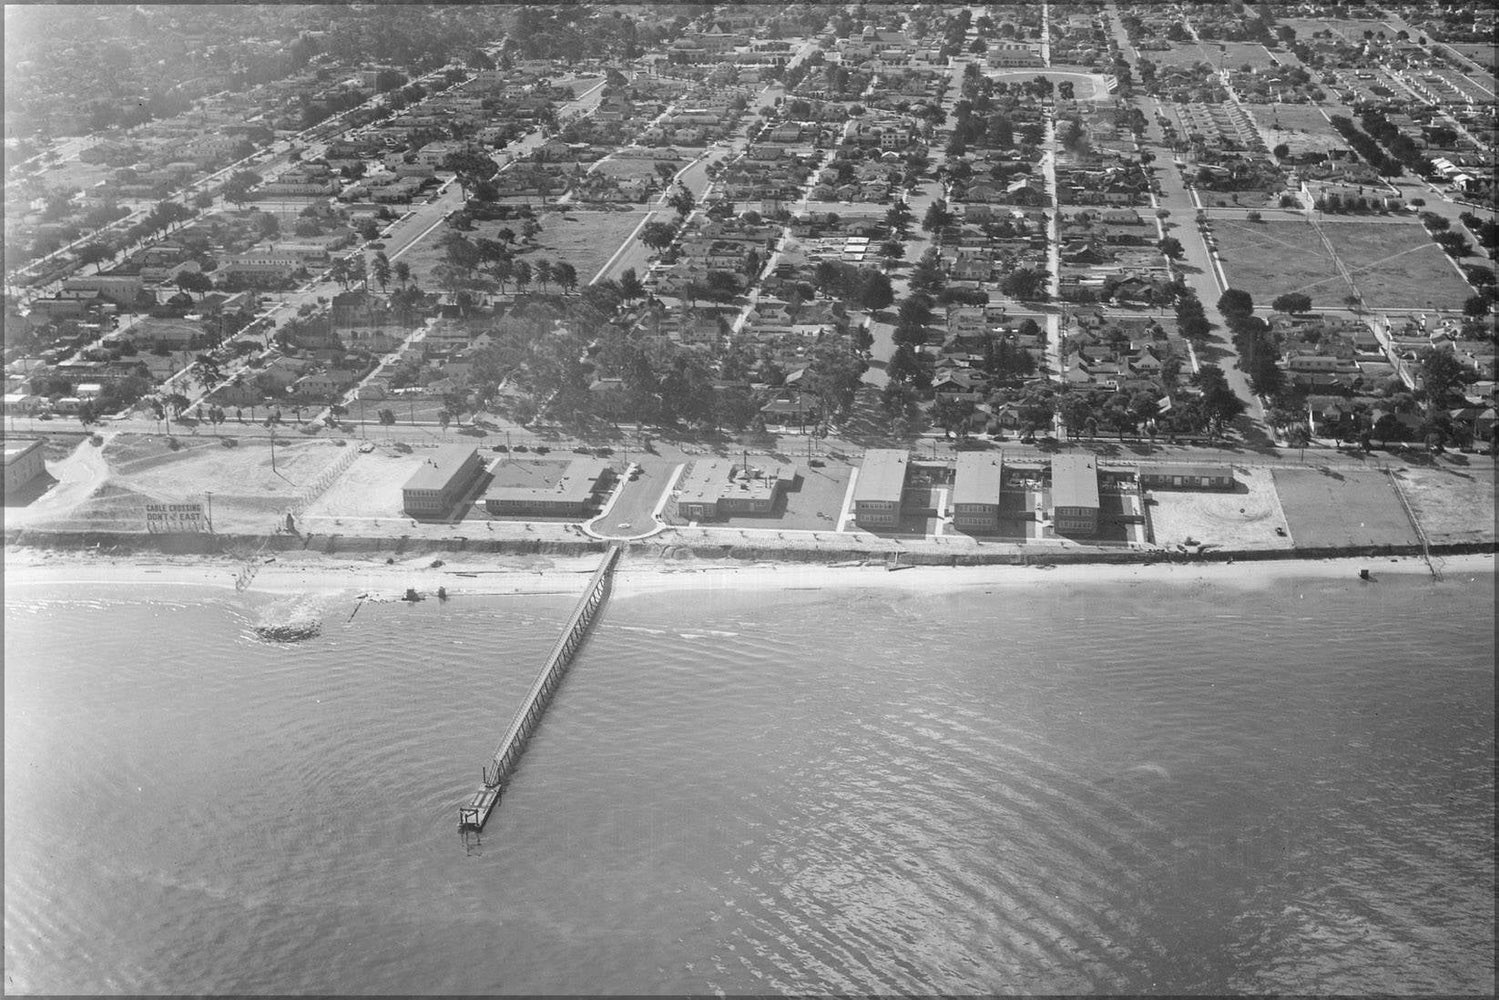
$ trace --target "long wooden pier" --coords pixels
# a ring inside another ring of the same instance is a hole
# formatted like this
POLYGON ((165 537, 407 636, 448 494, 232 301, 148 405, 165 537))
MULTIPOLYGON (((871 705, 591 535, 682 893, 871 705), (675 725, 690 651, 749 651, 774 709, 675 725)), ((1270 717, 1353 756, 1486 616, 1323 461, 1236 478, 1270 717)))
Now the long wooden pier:
POLYGON ((621 546, 613 544, 590 579, 532 686, 518 708, 492 757, 483 767, 483 785, 459 810, 459 828, 481 830, 501 796, 503 789, 519 762, 528 740, 538 726, 563 675, 573 656, 584 641, 598 611, 607 597, 611 577, 622 551, 621 546))

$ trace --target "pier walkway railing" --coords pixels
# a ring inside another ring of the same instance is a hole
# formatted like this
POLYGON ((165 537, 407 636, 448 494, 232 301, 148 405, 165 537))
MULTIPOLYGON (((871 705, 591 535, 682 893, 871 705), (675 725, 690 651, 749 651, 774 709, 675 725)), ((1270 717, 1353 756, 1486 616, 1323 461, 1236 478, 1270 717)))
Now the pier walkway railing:
POLYGON ((459 828, 482 829, 522 756, 527 742, 538 726, 567 667, 583 642, 599 610, 607 598, 611 577, 622 551, 621 545, 612 545, 591 577, 533 684, 520 704, 491 758, 483 767, 483 786, 459 810, 459 828))

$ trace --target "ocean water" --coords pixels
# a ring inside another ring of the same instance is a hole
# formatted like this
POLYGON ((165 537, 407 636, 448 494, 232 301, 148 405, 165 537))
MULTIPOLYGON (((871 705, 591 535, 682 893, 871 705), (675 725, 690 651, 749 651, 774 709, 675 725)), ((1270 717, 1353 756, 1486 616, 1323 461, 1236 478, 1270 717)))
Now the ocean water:
POLYGON ((569 610, 570 597, 498 597, 376 605, 320 600, 321 635, 297 644, 263 642, 253 625, 296 613, 288 599, 185 588, 9 586, 5 614, 5 982, 7 992, 659 993, 666 992, 1494 992, 1494 578, 1283 580, 1257 590, 1181 584, 1067 585, 1037 575, 1036 585, 929 594, 868 590, 695 591, 615 597, 566 679, 511 788, 480 838, 460 836, 455 815, 569 610))

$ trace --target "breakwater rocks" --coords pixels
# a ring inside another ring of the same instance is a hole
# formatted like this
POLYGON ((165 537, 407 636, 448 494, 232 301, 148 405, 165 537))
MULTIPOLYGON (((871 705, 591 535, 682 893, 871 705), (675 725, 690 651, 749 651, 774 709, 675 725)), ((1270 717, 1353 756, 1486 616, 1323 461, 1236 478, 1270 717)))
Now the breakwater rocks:
POLYGON ((322 629, 322 618, 320 610, 310 598, 293 598, 274 602, 263 609, 252 627, 257 637, 265 641, 289 643, 313 638, 320 634, 322 629))

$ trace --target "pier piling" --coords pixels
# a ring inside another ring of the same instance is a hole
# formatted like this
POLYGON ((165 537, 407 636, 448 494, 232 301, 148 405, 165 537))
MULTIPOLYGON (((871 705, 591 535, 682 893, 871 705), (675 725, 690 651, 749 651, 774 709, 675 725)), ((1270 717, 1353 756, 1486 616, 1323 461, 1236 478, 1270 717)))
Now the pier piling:
POLYGON ((482 769, 483 785, 459 809, 459 829, 482 829, 521 757, 527 742, 539 724, 564 672, 585 639, 599 610, 607 598, 610 580, 622 550, 619 545, 612 545, 591 577, 532 686, 516 711, 491 759, 482 769))

